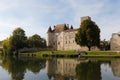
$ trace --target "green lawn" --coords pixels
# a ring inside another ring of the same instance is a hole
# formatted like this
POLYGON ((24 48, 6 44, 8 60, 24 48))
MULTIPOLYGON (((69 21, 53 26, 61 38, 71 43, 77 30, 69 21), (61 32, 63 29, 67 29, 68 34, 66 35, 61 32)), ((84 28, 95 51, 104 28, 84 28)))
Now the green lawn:
POLYGON ((88 55, 92 56, 93 55, 104 55, 102 56, 107 55, 109 55, 107 56, 112 55, 119 55, 120 57, 120 52, 107 51, 88 51, 88 53, 87 51, 88 55))
POLYGON ((34 54, 38 56, 40 56, 44 54, 49 54, 47 55, 56 54, 74 54, 76 52, 72 50, 69 51, 42 51, 36 52, 26 53, 22 53, 22 55, 34 54))
MULTIPOLYGON (((42 51, 36 52, 26 53, 22 53, 23 56, 29 56, 33 55, 34 56, 35 55, 37 57, 42 57, 42 55, 47 55, 45 54, 49 55, 53 55, 51 54, 57 55, 61 55, 65 54, 66 55, 75 54, 76 52, 72 50, 70 51, 42 51)), ((91 56, 110 56, 108 55, 113 56, 111 55, 116 56, 120 56, 120 52, 104 51, 87 51, 88 54, 86 55, 91 56)))

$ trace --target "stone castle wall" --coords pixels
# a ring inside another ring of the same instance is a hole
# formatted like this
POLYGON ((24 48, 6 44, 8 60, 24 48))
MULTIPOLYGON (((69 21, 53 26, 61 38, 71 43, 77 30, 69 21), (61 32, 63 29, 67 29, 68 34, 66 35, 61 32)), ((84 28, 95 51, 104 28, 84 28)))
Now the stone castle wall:
POLYGON ((86 47, 82 47, 76 44, 75 39, 75 35, 77 32, 77 30, 73 31, 64 31, 56 33, 48 33, 48 40, 47 38, 48 42, 47 40, 47 45, 53 47, 55 51, 56 50, 88 50, 88 48, 86 47))
POLYGON ((113 33, 112 36, 110 43, 111 47, 111 50, 114 51, 120 51, 120 33, 113 33))

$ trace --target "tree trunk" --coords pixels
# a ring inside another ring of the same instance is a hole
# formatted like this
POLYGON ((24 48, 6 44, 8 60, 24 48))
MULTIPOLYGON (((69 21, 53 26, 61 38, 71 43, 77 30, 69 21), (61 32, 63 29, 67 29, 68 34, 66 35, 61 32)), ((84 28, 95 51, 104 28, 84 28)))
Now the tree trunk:
POLYGON ((91 51, 91 46, 88 46, 89 51, 91 51))
POLYGON ((16 56, 18 56, 18 52, 19 53, 17 48, 15 55, 16 56))

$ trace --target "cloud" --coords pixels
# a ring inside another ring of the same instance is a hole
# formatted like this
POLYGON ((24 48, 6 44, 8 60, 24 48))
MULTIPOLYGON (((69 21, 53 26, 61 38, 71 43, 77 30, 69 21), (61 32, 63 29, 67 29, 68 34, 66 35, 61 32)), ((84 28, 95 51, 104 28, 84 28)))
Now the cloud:
POLYGON ((101 30, 101 39, 105 39, 104 38, 108 40, 111 38, 112 33, 117 32, 119 31, 120 27, 119 25, 120 21, 119 17, 118 17, 120 13, 120 10, 118 8, 120 4, 120 1, 118 0, 114 2, 113 2, 110 0, 89 0, 91 1, 85 0, 68 0, 66 1, 70 4, 70 8, 71 6, 73 13, 74 11, 73 24, 76 25, 78 28, 80 24, 80 17, 85 16, 89 16, 91 17, 93 21, 95 21, 100 28, 101 30))
POLYGON ((120 12, 119 8, 120 2, 119 0, 114 1, 114 2, 111 0, 51 0, 11 0, 5 0, 0 2, 0 40, 5 39, 6 36, 9 36, 16 27, 23 27, 21 28, 25 29, 26 33, 27 36, 31 36, 31 35, 36 33, 41 35, 42 37, 46 37, 46 33, 49 26, 52 26, 57 24, 64 23, 71 24, 77 28, 79 27, 80 23, 80 17, 85 16, 90 16, 94 22, 95 21, 97 23, 101 30, 101 38, 103 39, 105 38, 110 39, 112 33, 114 32, 118 32, 120 27, 119 26, 120 21, 119 16, 120 12))

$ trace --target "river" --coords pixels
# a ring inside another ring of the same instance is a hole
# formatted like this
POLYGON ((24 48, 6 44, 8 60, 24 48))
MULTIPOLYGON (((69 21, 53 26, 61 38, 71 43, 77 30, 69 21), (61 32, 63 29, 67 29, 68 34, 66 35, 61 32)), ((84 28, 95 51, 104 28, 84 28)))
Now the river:
POLYGON ((26 57, 21 57, 15 58, 17 57, 12 57, 6 56, 8 57, 0 57, 0 80, 120 80, 120 59, 103 60, 99 60, 95 59, 93 60, 83 59, 71 58, 73 59, 59 58, 43 59, 26 57))

